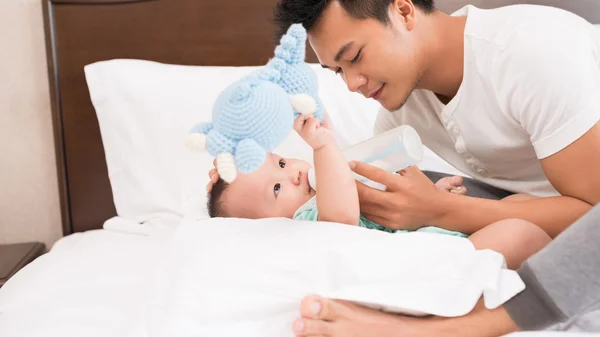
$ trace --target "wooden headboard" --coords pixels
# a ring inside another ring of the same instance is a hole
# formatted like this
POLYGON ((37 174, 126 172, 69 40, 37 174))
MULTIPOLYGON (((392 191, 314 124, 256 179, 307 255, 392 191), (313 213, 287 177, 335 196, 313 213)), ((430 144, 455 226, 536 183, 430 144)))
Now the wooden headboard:
MULTIPOLYGON (((43 4, 52 108, 64 234, 100 228, 106 219, 116 215, 98 123, 89 95, 83 69, 85 65, 99 61, 117 58, 145 59, 166 63, 188 65, 221 65, 236 66, 265 64, 272 55, 274 46, 274 31, 270 16, 277 0, 42 0, 43 4)), ((522 1, 500 0, 437 0, 438 6, 445 12, 453 11, 468 3, 487 8, 522 2, 548 4, 571 10, 598 23, 600 19, 600 0, 554 0, 522 1)), ((309 48, 308 61, 316 61, 309 48)))
POLYGON ((90 99, 83 69, 85 65, 99 61, 117 58, 145 59, 166 63, 188 65, 237 66, 265 64, 272 55, 275 46, 272 12, 277 0, 43 0, 54 129, 64 234, 100 228, 106 219, 116 215, 97 118, 90 99))

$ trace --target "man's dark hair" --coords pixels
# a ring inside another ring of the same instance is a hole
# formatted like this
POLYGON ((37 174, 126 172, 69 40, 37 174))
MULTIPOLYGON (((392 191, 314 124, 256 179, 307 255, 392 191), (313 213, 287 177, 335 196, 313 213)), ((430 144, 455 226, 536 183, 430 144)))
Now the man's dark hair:
POLYGON ((224 206, 223 200, 223 196, 229 186, 223 179, 219 179, 219 181, 213 185, 212 190, 208 196, 207 205, 208 213, 211 218, 220 217, 230 217, 226 210, 224 206))
MULTIPOLYGON (((279 40, 291 25, 297 23, 301 23, 308 32, 316 25, 330 2, 337 1, 352 18, 361 19, 373 18, 385 24, 389 23, 388 9, 394 0, 279 0, 274 12, 274 16, 276 27, 276 39, 279 40)), ((434 0, 412 0, 413 4, 424 12, 429 13, 435 9, 434 0)))

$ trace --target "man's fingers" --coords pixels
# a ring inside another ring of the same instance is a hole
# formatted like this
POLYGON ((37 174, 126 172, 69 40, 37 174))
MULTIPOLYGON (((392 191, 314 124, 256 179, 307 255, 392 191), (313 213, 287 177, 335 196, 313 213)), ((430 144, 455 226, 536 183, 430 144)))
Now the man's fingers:
POLYGON ((375 182, 380 183, 384 185, 388 188, 390 188, 394 181, 394 178, 399 178, 391 173, 371 165, 361 162, 356 161, 350 163, 350 167, 354 172, 375 182))
POLYGON ((377 207, 383 207, 380 205, 384 205, 386 201, 386 192, 381 190, 370 187, 362 183, 357 181, 356 183, 359 199, 362 209, 363 205, 377 205, 377 207))

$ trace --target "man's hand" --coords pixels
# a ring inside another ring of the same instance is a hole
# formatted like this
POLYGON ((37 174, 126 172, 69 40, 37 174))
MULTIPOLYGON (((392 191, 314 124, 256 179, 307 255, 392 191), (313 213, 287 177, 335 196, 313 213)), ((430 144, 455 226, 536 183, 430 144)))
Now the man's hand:
POLYGON ((319 119, 312 116, 308 116, 300 115, 296 120, 294 124, 294 128, 303 139, 308 144, 316 151, 320 149, 326 145, 331 144, 334 140, 334 138, 331 130, 321 125, 319 119))
POLYGON ((399 172, 400 176, 390 173, 365 163, 357 162, 350 165, 354 172, 371 180, 385 185, 387 189, 383 191, 369 187, 361 183, 357 183, 361 213, 370 220, 392 229, 403 229, 414 230, 431 223, 444 216, 445 212, 445 200, 451 194, 440 189, 415 166, 399 172))

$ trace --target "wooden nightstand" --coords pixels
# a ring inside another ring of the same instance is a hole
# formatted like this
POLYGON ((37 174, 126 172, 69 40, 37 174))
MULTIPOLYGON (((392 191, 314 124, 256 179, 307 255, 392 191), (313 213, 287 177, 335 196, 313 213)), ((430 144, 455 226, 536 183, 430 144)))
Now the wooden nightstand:
POLYGON ((25 243, 0 245, 0 288, 4 285, 6 281, 22 268, 38 257, 44 252, 45 248, 44 244, 37 242, 33 242, 29 243, 25 243))

